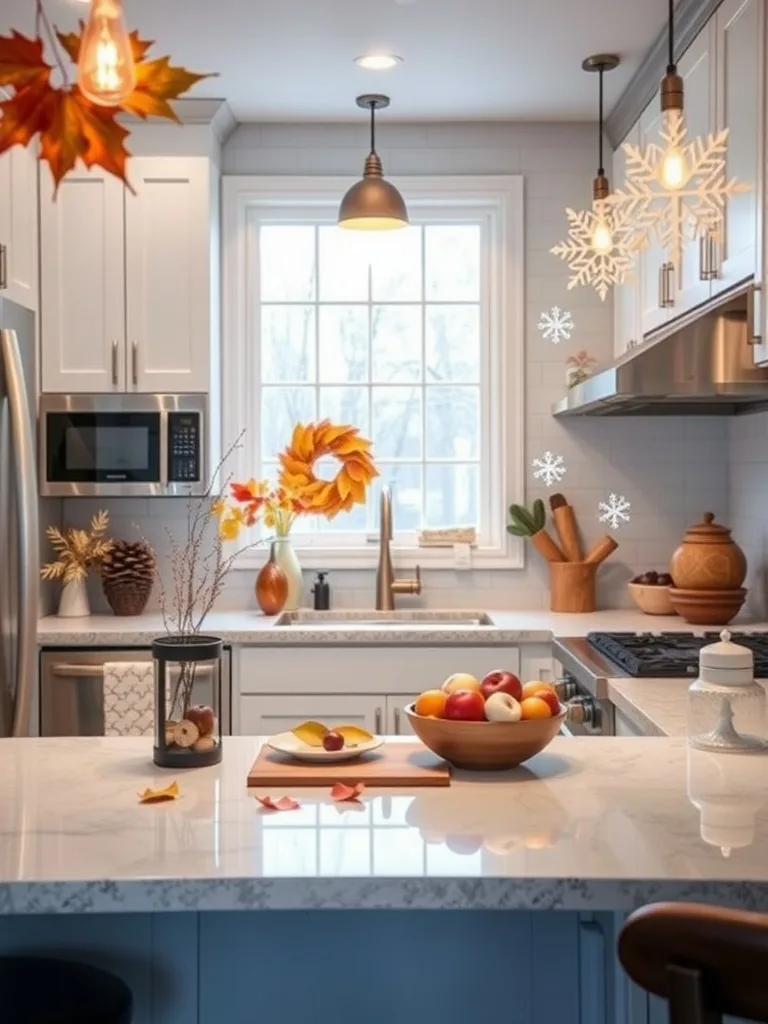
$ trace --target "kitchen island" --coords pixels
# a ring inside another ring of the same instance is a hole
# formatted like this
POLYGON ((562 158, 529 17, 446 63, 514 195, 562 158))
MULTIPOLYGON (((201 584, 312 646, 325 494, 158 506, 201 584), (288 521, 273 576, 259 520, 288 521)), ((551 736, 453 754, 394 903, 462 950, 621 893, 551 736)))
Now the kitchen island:
POLYGON ((491 1019, 499 1005, 509 1005, 520 1024, 647 1021, 648 1003, 615 968, 615 932, 626 911, 656 899, 710 900, 736 907, 768 910, 768 776, 763 758, 719 757, 692 752, 678 739, 557 738, 545 752, 513 772, 489 775, 458 774, 450 789, 367 790, 360 805, 333 805, 324 790, 294 791, 302 806, 284 813, 263 811, 244 781, 261 741, 250 737, 226 738, 222 765, 178 774, 154 768, 148 739, 92 738, 2 740, 0 772, 0 952, 35 950, 87 960, 118 972, 135 991, 138 1024, 246 1024, 262 1013, 281 1021, 311 999, 313 1024, 364 1018, 368 1024, 437 1020, 444 1024, 491 1019), (178 779, 182 797, 168 804, 140 805, 137 791, 178 779))

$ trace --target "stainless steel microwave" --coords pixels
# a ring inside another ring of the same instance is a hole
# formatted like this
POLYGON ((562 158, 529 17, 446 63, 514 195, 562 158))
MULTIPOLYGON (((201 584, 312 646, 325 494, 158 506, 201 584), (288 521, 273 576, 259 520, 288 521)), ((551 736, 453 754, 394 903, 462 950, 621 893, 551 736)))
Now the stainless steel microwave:
POLYGON ((40 399, 39 441, 39 489, 42 496, 151 496, 198 495, 205 492, 207 483, 208 398, 204 395, 145 394, 69 395, 45 394, 40 399))

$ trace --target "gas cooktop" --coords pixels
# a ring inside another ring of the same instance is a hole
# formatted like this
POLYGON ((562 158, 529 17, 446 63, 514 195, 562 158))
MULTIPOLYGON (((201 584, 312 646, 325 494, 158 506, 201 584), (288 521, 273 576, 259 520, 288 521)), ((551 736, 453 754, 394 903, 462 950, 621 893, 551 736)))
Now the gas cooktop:
MULTIPOLYGON (((631 676, 646 677, 676 677, 697 676, 699 652, 703 646, 718 641, 720 633, 716 631, 697 635, 682 632, 656 633, 614 633, 592 632, 587 635, 587 642, 631 676)), ((733 641, 752 650, 754 656, 755 674, 757 678, 768 678, 768 634, 735 632, 730 635, 733 641)))

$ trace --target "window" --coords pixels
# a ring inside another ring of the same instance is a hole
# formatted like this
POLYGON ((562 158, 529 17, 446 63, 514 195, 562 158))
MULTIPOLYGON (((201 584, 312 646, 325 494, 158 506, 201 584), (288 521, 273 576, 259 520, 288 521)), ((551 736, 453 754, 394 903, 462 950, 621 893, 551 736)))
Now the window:
MULTIPOLYGON (((509 275, 513 266, 522 277, 519 229, 520 212, 515 179, 493 179, 495 190, 479 188, 471 180, 441 179, 410 186, 398 179, 409 204, 410 228, 377 236, 338 229, 333 221, 345 181, 225 179, 225 427, 229 438, 248 428, 237 475, 276 478, 278 452, 285 446, 296 423, 325 418, 357 426, 372 441, 379 476, 370 491, 368 504, 330 522, 318 517, 302 518, 293 529, 296 545, 317 551, 324 566, 335 553, 346 564, 365 564, 374 556, 381 483, 392 486, 396 546, 415 549, 420 529, 474 525, 478 534, 477 557, 516 565, 519 554, 503 529, 510 483, 519 495, 522 348, 519 293, 509 275), (505 394, 517 391, 511 419, 505 417, 505 394)), ((418 553, 423 564, 450 563, 450 551, 429 549, 418 553)), ((320 476, 332 476, 337 469, 333 463, 317 466, 320 476)))

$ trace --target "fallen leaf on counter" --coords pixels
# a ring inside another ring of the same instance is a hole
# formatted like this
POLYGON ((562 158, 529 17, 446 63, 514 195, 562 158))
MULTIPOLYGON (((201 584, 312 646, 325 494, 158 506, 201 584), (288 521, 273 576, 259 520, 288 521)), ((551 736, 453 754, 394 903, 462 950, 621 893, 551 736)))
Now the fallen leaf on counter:
POLYGON ((298 809, 300 806, 299 802, 287 796, 284 796, 276 800, 269 796, 258 796, 257 794, 256 798, 263 807, 269 810, 282 811, 288 811, 298 809))
POLYGON ((343 736, 346 746, 357 746, 363 743, 370 742, 373 738, 373 734, 358 726, 354 725, 341 725, 334 728, 334 731, 343 736))
POLYGON ((295 727, 291 731, 300 741, 311 747, 322 747, 324 737, 328 731, 327 727, 321 723, 311 721, 306 721, 295 727))
POLYGON ((333 800, 337 802, 356 801, 365 790, 365 784, 359 782, 352 786, 340 782, 335 784, 331 789, 330 794, 333 800))
POLYGON ((180 797, 180 788, 177 782, 175 781, 163 788, 155 789, 148 787, 138 794, 140 803, 157 803, 175 800, 180 797))

